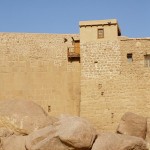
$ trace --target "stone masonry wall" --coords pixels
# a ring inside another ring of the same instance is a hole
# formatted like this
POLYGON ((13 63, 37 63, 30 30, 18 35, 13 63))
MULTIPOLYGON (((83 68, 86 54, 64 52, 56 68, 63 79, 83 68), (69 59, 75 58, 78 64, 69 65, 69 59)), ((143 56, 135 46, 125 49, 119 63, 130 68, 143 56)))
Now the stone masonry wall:
POLYGON ((150 85, 150 68, 144 67, 144 55, 150 53, 150 40, 146 39, 132 39, 122 38, 115 41, 107 41, 96 43, 87 43, 81 44, 81 107, 81 116, 87 118, 93 122, 99 130, 115 131, 121 117, 125 112, 130 111, 142 115, 150 116, 150 91, 149 93, 150 85), (129 62, 127 59, 127 53, 132 53, 133 57, 133 62, 129 62))
POLYGON ((98 129, 104 129, 111 128, 110 126, 111 118, 110 120, 111 114, 111 109, 109 105, 109 100, 110 102, 111 97, 107 98, 107 101, 105 97, 107 90, 107 82, 119 75, 121 61, 120 63, 120 54, 119 41, 115 40, 116 41, 106 41, 95 43, 87 43, 81 44, 81 109, 80 107, 81 113, 79 114, 83 117, 89 118, 98 129))
POLYGON ((67 48, 71 46, 72 48, 72 37, 79 38, 79 35, 73 34, 44 34, 10 33, 0 33, 0 100, 15 99, 21 100, 23 99, 32 100, 39 104, 52 115, 56 116, 62 113, 67 113, 87 118, 100 130, 114 131, 117 127, 119 121, 121 117, 125 112, 130 111, 141 115, 150 116, 150 91, 149 93, 150 85, 150 68, 144 66, 144 55, 150 54, 150 39, 130 39, 121 37, 115 40, 109 40, 101 42, 95 42, 81 43, 81 63, 77 61, 69 62, 67 58, 67 48), (127 55, 132 53, 133 61, 128 61, 127 55))
POLYGON ((52 115, 57 115, 61 113, 79 114, 80 88, 80 62, 69 62, 67 58, 67 48, 72 46, 72 41, 71 37, 78 37, 79 35, 74 34, 70 35, 64 34, 56 35, 58 34, 40 34, 18 33, 0 33, 0 100, 15 99, 22 100, 20 99, 32 100, 39 104, 47 111, 52 115))

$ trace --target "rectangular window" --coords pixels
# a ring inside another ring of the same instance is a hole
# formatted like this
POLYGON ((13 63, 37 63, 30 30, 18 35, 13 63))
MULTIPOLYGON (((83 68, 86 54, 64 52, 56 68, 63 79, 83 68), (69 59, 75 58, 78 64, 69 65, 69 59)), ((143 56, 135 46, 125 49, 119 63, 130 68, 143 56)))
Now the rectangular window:
POLYGON ((145 62, 145 67, 150 67, 150 55, 146 55, 144 56, 145 62))
POLYGON ((133 61, 132 54, 133 53, 127 53, 127 59, 129 63, 133 61))
POLYGON ((98 39, 103 38, 104 38, 104 29, 98 29, 97 31, 97 35, 98 39))

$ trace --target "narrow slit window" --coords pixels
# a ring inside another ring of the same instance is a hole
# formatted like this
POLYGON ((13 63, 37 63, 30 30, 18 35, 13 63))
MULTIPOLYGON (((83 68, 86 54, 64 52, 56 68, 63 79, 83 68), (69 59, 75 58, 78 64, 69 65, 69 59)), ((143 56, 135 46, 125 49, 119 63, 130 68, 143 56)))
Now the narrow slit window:
POLYGON ((104 29, 98 29, 97 31, 97 35, 98 39, 103 38, 104 38, 104 29))
POLYGON ((133 58, 132 53, 128 53, 127 56, 127 60, 130 64, 133 60, 133 58))
POLYGON ((150 67, 150 55, 146 55, 144 56, 145 64, 144 62, 145 66, 146 67, 150 67))

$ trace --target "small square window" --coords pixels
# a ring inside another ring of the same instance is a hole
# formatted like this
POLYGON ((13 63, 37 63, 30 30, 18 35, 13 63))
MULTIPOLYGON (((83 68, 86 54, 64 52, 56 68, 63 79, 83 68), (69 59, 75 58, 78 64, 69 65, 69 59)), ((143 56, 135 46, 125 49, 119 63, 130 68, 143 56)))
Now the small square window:
POLYGON ((104 29, 99 29, 97 30, 97 34, 98 40, 100 38, 104 38, 104 29))
POLYGON ((145 67, 150 67, 150 55, 146 55, 144 56, 145 62, 145 67))
POLYGON ((130 64, 133 60, 132 55, 132 53, 128 53, 127 55, 127 59, 130 64))

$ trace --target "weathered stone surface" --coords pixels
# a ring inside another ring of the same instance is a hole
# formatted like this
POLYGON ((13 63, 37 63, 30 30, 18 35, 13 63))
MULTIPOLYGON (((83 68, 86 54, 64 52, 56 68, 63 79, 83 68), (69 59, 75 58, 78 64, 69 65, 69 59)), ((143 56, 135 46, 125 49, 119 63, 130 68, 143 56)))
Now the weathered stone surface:
POLYGON ((146 143, 142 138, 126 135, 115 134, 109 133, 104 133, 99 135, 98 136, 98 137, 93 145, 92 150, 148 150, 146 143))
POLYGON ((92 126, 88 121, 83 119, 79 117, 65 116, 62 115, 57 123, 57 130, 58 128, 57 134, 62 141, 70 145, 71 145, 76 148, 80 148, 87 147, 87 148, 91 147, 96 136, 96 132, 94 128, 92 126))
POLYGON ((7 137, 13 135, 14 132, 11 130, 7 128, 2 127, 1 129, 0 127, 0 137, 7 137))
POLYGON ((147 122, 145 117, 140 116, 130 112, 126 112, 128 113, 125 113, 122 117, 119 125, 117 131, 119 133, 128 135, 140 137, 144 139, 145 139, 146 135, 146 127, 147 129, 146 125, 147 123, 145 122, 147 122))
POLYGON ((27 137, 23 136, 19 136, 13 135, 7 138, 4 138, 2 141, 2 149, 5 150, 26 150, 25 145, 25 138, 27 137))
POLYGON ((27 136, 26 145, 26 147, 30 150, 34 150, 38 149, 43 150, 52 150, 52 148, 53 146, 53 149, 62 150, 66 150, 71 148, 74 149, 78 149, 87 148, 87 149, 91 147, 96 136, 96 132, 94 128, 85 120, 81 118, 77 117, 65 116, 61 116, 57 122, 53 125, 49 126, 34 132, 27 136))
POLYGON ((44 108, 47 112, 49 108, 49 113, 57 116, 65 112, 66 113, 77 115, 79 114, 80 92, 80 65, 79 61, 68 62, 67 53, 68 47, 73 47, 72 42, 72 37, 75 39, 79 39, 79 34, 50 34, 14 33, 0 33, 0 100, 15 99, 19 100, 25 99, 35 101, 44 108), (66 38, 67 42, 64 41, 66 38))
POLYGON ((69 150, 69 147, 62 143, 58 137, 56 135, 56 131, 54 127, 53 126, 49 126, 34 132, 27 136, 26 143, 26 148, 29 150, 69 150))
POLYGON ((0 101, 0 128, 4 127, 9 129, 18 134, 28 134, 40 128, 42 128, 48 125, 53 123, 53 118, 48 116, 42 108, 38 105, 31 101, 19 100, 11 100, 9 101, 0 101))

